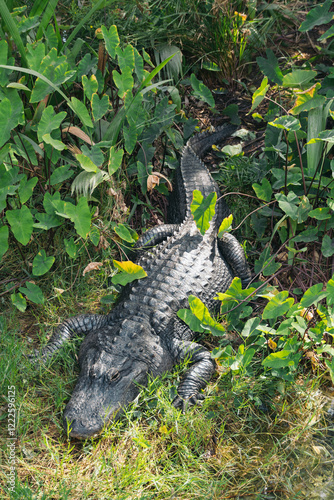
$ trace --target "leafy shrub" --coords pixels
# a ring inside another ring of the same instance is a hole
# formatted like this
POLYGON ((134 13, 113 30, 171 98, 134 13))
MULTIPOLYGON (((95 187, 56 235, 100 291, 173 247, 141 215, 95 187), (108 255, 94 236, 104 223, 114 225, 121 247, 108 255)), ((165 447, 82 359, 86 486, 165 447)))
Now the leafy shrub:
MULTIPOLYGON (((23 268, 28 276, 26 287, 20 287, 19 292, 11 295, 13 304, 21 310, 26 309, 26 298, 38 304, 43 303, 44 297, 37 280, 51 269, 57 257, 52 243, 56 232, 63 235, 61 245, 71 259, 75 259, 87 237, 96 247, 102 238, 101 223, 95 214, 98 201, 93 195, 106 184, 115 196, 115 188, 124 178, 124 173, 134 176, 144 196, 147 192, 147 182, 153 168, 151 162, 155 149, 152 144, 163 133, 168 143, 178 151, 195 128, 196 120, 187 120, 181 110, 181 98, 178 90, 167 81, 151 82, 171 57, 155 68, 144 49, 142 55, 130 44, 121 47, 117 26, 103 27, 96 33, 100 40, 99 53, 89 52, 80 58, 81 43, 68 52, 58 32, 49 24, 44 39, 38 38, 34 28, 37 19, 23 18, 22 22, 30 22, 25 48, 21 49, 21 60, 26 66, 16 66, 11 49, 5 39, 0 42, 0 126, 2 133, 0 140, 0 171, 2 182, 0 190, 0 210, 3 215, 0 230, 0 257, 4 255, 10 246, 16 247, 22 259, 23 268), (27 265, 27 256, 33 261, 31 270, 27 265)), ((129 246, 138 236, 122 222, 112 224, 111 237, 129 246)), ((208 89, 193 75, 192 80, 195 95, 213 105, 214 101, 208 89)), ((155 188, 165 193, 169 191, 163 183, 155 188)), ((12 32, 15 36, 15 27, 20 26, 19 11, 12 32)), ((174 163, 174 158, 166 156, 166 162, 174 163)))

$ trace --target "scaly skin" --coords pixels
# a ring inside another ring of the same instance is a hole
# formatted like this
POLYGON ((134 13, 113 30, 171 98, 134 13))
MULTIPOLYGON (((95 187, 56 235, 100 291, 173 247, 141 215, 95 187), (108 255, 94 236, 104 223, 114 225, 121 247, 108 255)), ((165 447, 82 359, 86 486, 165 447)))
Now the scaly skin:
POLYGON ((118 418, 122 411, 139 393, 138 384, 146 384, 148 374, 157 376, 171 369, 176 364, 188 357, 191 365, 178 387, 178 394, 172 404, 184 410, 187 404, 192 405, 204 397, 200 391, 204 388, 215 370, 215 366, 208 350, 193 341, 193 333, 177 316, 177 310, 187 307, 189 294, 197 295, 208 307, 213 306, 217 292, 224 292, 229 286, 234 276, 240 276, 245 287, 249 281, 250 273, 243 250, 235 238, 229 234, 218 243, 217 232, 223 218, 229 215, 229 210, 224 201, 218 200, 215 214, 204 236, 200 234, 190 212, 193 189, 199 189, 205 197, 215 190, 219 196, 219 189, 200 158, 214 143, 230 135, 236 129, 231 126, 226 126, 212 134, 200 134, 189 140, 183 151, 170 219, 172 223, 149 230, 136 245, 145 249, 139 252, 138 264, 147 271, 147 277, 125 287, 114 310, 108 316, 84 315, 66 320, 56 331, 48 344, 38 355, 44 360, 49 357, 70 337, 77 334, 86 335, 79 352, 80 373, 77 384, 64 413, 64 428, 72 437, 87 438, 98 434, 108 423, 118 418))

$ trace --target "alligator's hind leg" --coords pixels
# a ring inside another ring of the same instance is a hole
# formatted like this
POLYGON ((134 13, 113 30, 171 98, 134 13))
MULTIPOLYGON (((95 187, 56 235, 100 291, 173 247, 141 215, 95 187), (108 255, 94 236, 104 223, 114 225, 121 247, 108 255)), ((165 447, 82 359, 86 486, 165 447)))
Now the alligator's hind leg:
POLYGON ((167 239, 167 237, 172 236, 174 232, 178 230, 180 226, 179 224, 164 224, 150 229, 143 234, 137 241, 134 248, 140 250, 149 248, 153 247, 167 239))
POLYGON ((29 355, 30 360, 41 360, 44 362, 48 359, 67 341, 76 335, 85 335, 91 331, 102 327, 108 323, 107 316, 105 316, 94 314, 83 314, 65 320, 53 333, 47 344, 43 349, 34 351, 34 354, 29 355))
POLYGON ((240 277, 242 283, 243 289, 247 286, 251 279, 251 274, 245 255, 244 251, 237 239, 233 235, 229 233, 225 233, 221 239, 218 239, 218 245, 221 255, 225 259, 232 269, 235 276, 240 277))
POLYGON ((196 404, 198 400, 204 400, 204 395, 198 392, 205 387, 211 378, 215 370, 215 364, 211 357, 210 352, 202 346, 193 342, 174 339, 172 343, 171 353, 176 361, 177 362, 182 361, 188 357, 191 363, 191 367, 185 373, 178 388, 178 394, 172 404, 177 408, 181 408, 184 413, 187 406, 196 404))

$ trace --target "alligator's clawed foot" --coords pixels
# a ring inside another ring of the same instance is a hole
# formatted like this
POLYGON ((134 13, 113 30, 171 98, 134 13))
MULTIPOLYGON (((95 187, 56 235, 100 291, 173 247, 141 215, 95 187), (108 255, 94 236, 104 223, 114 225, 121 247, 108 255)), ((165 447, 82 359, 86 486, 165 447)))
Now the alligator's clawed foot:
POLYGON ((178 395, 179 396, 176 396, 172 403, 174 407, 181 410, 183 414, 185 414, 187 409, 192 406, 199 404, 201 404, 204 399, 205 399, 205 395, 200 393, 198 393, 198 394, 190 396, 189 398, 183 398, 178 395))

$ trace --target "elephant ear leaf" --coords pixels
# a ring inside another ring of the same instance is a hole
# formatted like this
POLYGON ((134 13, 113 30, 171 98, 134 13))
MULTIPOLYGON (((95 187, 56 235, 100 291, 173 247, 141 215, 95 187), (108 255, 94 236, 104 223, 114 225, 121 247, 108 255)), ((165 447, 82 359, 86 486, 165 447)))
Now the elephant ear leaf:
POLYGON ((134 280, 143 278, 147 276, 147 274, 144 269, 140 266, 130 261, 120 262, 113 259, 114 266, 122 272, 117 274, 112 277, 112 283, 116 285, 118 284, 125 285, 129 283, 134 281, 134 280))
POLYGON ((203 236, 210 226, 210 222, 215 214, 215 207, 217 199, 217 195, 215 192, 208 195, 205 199, 200 191, 194 189, 193 194, 193 199, 190 208, 196 224, 198 228, 203 236))

